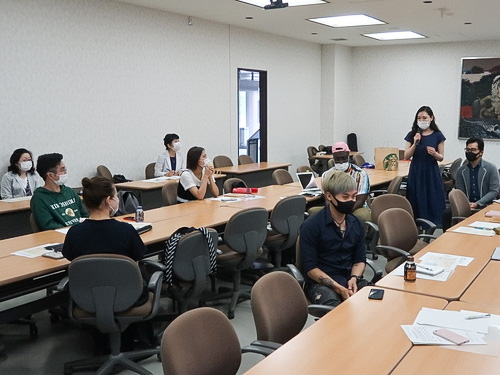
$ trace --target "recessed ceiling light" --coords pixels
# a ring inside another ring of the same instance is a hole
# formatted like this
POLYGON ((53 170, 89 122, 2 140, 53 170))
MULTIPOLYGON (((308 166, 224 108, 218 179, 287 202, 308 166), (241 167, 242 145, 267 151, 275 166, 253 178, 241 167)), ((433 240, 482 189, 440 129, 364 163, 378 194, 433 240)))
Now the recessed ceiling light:
POLYGON ((327 17, 313 18, 309 19, 310 21, 322 24, 327 26, 334 27, 344 27, 361 26, 374 25, 387 24, 384 22, 366 15, 360 14, 362 15, 353 15, 339 16, 327 17))
MULTIPOLYGON (((287 2, 289 7, 320 4, 327 3, 329 2, 325 0, 285 0, 282 2, 287 2)), ((269 0, 235 0, 237 1, 257 6, 263 8, 267 5, 271 5, 269 0)))
POLYGON ((411 39, 415 39, 426 38, 426 37, 420 34, 410 31, 399 31, 395 32, 374 33, 370 34, 361 34, 364 36, 375 39, 380 40, 394 40, 411 39))

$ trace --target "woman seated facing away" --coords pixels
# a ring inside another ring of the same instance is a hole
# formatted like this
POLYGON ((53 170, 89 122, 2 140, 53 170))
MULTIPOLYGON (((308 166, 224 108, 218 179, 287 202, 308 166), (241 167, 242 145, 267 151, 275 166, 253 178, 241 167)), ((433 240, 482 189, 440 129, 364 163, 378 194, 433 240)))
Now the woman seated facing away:
POLYGON ((155 165, 155 177, 162 177, 164 176, 169 177, 175 175, 177 176, 181 174, 181 170, 185 168, 185 164, 183 156, 180 152, 181 146, 180 140, 178 135, 174 133, 166 134, 163 140, 166 151, 158 156, 157 161, 155 165))
POLYGON ((132 225, 110 218, 118 211, 119 200, 115 186, 111 181, 104 177, 97 176, 90 179, 82 178, 83 194, 83 201, 89 212, 89 218, 82 222, 71 227, 66 236, 62 252, 69 261, 83 255, 101 253, 118 254, 127 256, 135 260, 141 260, 147 249, 135 229, 132 225))
POLYGON ((215 181, 214 175, 215 171, 210 159, 207 156, 205 151, 202 147, 194 146, 187 153, 187 170, 182 173, 178 184, 177 197, 178 202, 185 202, 193 200, 200 200, 205 198, 208 189, 210 189, 214 197, 219 196, 219 190, 215 181))
POLYGON ((40 178, 37 172, 35 171, 33 159, 31 151, 21 148, 14 151, 10 158, 10 164, 8 167, 8 172, 3 175, 1 181, 1 190, 0 195, 2 199, 8 199, 28 196, 32 196, 34 190, 41 186, 40 178))

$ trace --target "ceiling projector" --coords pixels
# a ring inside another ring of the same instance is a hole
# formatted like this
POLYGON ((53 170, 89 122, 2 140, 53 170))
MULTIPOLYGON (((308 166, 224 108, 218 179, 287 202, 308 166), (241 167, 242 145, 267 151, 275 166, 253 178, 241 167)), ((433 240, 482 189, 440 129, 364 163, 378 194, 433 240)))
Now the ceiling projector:
POLYGON ((263 6, 265 7, 263 8, 267 10, 272 9, 278 9, 288 7, 288 3, 283 3, 282 0, 274 0, 276 1, 270 0, 270 5, 263 6))

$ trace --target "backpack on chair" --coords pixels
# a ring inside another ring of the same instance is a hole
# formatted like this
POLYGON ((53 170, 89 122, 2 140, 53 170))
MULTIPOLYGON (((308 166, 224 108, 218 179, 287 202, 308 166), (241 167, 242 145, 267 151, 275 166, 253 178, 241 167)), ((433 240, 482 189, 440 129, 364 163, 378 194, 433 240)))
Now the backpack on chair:
POLYGON ((119 205, 117 213, 114 215, 117 216, 135 213, 137 208, 140 204, 136 196, 132 192, 128 191, 118 191, 119 205))

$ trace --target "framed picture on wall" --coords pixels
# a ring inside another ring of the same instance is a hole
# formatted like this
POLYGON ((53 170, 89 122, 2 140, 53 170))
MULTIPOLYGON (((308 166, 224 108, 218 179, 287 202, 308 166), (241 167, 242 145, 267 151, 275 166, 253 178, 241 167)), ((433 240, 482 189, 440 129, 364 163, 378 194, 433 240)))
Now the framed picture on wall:
POLYGON ((494 58, 462 58, 460 119, 459 122, 459 138, 463 139, 467 139, 471 137, 480 137, 486 140, 500 140, 500 57, 494 58))

